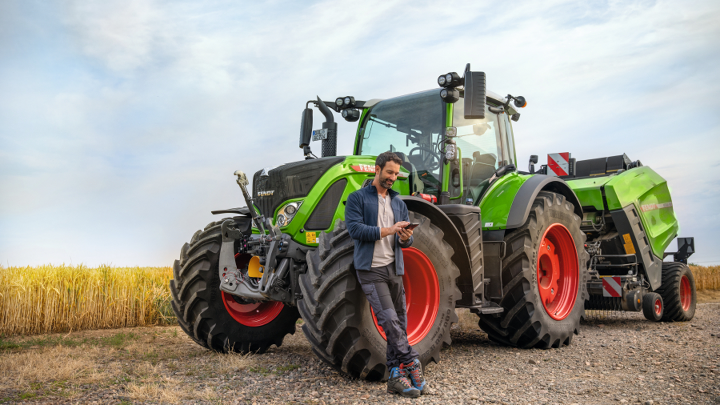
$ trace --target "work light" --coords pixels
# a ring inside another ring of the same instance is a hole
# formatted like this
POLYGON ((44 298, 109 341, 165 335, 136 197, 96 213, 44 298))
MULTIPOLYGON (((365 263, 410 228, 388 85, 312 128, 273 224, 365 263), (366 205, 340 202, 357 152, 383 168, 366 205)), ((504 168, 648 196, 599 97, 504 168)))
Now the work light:
POLYGON ((344 119, 349 122, 354 122, 358 120, 360 116, 360 113, 358 109, 352 108, 347 109, 343 110, 341 114, 344 119))
POLYGON ((344 98, 344 107, 346 108, 354 106, 355 102, 355 101, 354 97, 348 96, 344 98))
POLYGON ((442 88, 440 94, 441 98, 447 103, 454 103, 458 101, 459 99, 459 92, 457 89, 453 88, 442 88))
POLYGON ((336 107, 342 107, 344 102, 344 98, 340 97, 335 100, 336 107))

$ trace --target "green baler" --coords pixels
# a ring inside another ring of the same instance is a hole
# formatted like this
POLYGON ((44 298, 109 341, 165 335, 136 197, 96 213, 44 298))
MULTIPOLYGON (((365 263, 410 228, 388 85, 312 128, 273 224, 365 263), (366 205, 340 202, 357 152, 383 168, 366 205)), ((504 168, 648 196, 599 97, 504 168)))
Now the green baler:
POLYGON ((235 172, 247 205, 212 213, 232 215, 197 231, 174 264, 173 306, 181 328, 199 344, 216 351, 262 352, 294 331, 297 318, 304 318, 303 330, 318 357, 333 367, 356 378, 377 379, 386 377, 384 336, 356 280, 352 260, 353 245, 344 224, 345 204, 350 193, 369 185, 375 175, 375 156, 389 149, 405 162, 393 187, 408 206, 411 221, 419 223, 412 248, 404 249, 409 341, 420 354, 422 365, 439 360, 440 347, 450 343, 450 325, 457 321, 455 308, 468 308, 479 316, 479 325, 493 341, 522 348, 552 348, 569 344, 586 309, 642 310, 650 320, 686 321, 693 317, 695 305, 694 278, 685 263, 693 248, 692 238, 678 238, 681 248, 674 254, 675 262, 663 262, 666 248, 677 235, 678 227, 666 182, 651 169, 623 155, 577 162, 566 153, 549 155, 549 164, 535 171, 536 155, 526 173, 517 169, 512 122, 518 120, 525 98, 486 93, 484 73, 470 71, 468 64, 463 76, 453 73, 439 76, 440 92, 431 90, 385 100, 358 101, 351 97, 308 101, 302 118, 300 143, 305 159, 256 172, 250 189, 246 173, 235 172), (337 127, 333 113, 358 124, 353 156, 336 156, 337 127), (321 129, 313 131, 313 105, 325 118, 321 129), (322 141, 322 157, 316 158, 310 147, 311 139, 322 141))

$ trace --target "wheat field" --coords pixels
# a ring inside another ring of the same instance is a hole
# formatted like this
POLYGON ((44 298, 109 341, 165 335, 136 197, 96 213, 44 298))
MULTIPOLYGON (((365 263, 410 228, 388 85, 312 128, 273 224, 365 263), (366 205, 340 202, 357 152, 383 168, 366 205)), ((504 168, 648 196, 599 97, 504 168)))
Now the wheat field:
POLYGON ((0 267, 0 335, 24 335, 122 327, 156 325, 175 321, 170 305, 169 281, 172 277, 172 269, 168 267, 136 267, 132 268, 104 266, 90 268, 83 266, 47 265, 34 267, 0 267))
MULTIPOLYGON (((0 267, 0 335, 27 335, 85 330, 168 324, 176 323, 170 304, 169 281, 172 277, 172 269, 168 267, 121 267, 101 266, 93 269, 83 266, 48 265, 33 267, 0 267)), ((720 290, 720 267, 691 266, 698 290, 720 290)))

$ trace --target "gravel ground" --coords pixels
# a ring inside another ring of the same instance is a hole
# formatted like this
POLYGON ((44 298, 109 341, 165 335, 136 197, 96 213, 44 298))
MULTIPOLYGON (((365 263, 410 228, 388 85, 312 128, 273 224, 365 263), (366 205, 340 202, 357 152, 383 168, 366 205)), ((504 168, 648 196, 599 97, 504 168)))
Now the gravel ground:
POLYGON ((688 323, 650 323, 636 312, 605 316, 596 314, 584 323, 570 347, 551 350, 518 350, 495 345, 477 328, 475 315, 459 310, 461 321, 453 330, 453 345, 443 350, 441 363, 428 366, 425 374, 432 387, 431 394, 417 399, 405 399, 387 394, 385 383, 358 381, 340 376, 314 356, 298 325, 296 334, 287 338, 281 348, 272 347, 266 355, 220 355, 206 351, 191 341, 176 327, 138 328, 109 331, 80 332, 63 336, 66 342, 22 344, 22 339, 4 340, 5 347, 0 353, 0 402, 51 403, 308 403, 312 404, 385 402, 398 403, 524 403, 599 404, 620 403, 662 404, 671 403, 720 403, 720 303, 698 304, 695 320, 688 323))

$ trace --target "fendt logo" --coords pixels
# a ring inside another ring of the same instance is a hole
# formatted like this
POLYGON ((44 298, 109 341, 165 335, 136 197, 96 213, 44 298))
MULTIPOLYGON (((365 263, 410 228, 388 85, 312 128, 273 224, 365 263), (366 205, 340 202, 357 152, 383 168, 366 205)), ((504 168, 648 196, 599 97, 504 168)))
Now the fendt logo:
POLYGON ((273 195, 274 191, 275 190, 269 190, 267 191, 258 191, 258 196, 261 197, 265 196, 269 196, 273 195))

